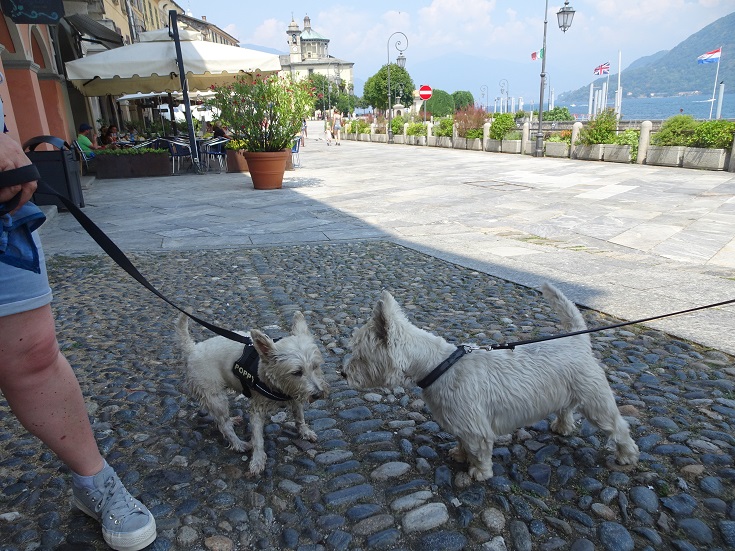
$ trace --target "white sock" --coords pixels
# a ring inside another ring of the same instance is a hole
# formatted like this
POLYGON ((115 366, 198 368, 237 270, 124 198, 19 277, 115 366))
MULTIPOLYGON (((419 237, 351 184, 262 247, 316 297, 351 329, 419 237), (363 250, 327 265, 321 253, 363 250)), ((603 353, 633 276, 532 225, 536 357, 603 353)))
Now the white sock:
MULTIPOLYGON (((92 490, 95 488, 93 480, 97 473, 95 475, 87 476, 82 476, 72 470, 72 481, 75 487, 82 488, 92 490)), ((108 465, 105 459, 102 468, 100 471, 105 469, 108 465)))

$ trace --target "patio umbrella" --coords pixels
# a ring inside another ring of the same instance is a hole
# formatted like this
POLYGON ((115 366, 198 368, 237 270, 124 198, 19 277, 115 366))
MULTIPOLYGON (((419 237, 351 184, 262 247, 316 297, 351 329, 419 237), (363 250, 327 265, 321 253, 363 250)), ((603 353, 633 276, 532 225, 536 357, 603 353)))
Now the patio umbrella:
POLYGON ((236 76, 279 72, 281 68, 279 55, 205 41, 199 32, 179 29, 175 11, 170 11, 170 28, 140 33, 140 42, 96 54, 66 63, 67 77, 85 96, 119 95, 136 93, 181 91, 184 98, 193 161, 198 168, 198 160, 189 100, 189 90, 208 90, 213 85, 223 85, 232 82, 236 76))
MULTIPOLYGON (((167 29, 140 33, 140 42, 96 54, 66 63, 67 77, 86 96, 119 95, 125 94, 181 91, 175 44, 167 29)), ((233 81, 235 75, 278 72, 281 68, 278 55, 201 40, 201 33, 180 29, 179 33, 182 57, 189 90, 208 90, 213 85, 222 85, 233 81)))

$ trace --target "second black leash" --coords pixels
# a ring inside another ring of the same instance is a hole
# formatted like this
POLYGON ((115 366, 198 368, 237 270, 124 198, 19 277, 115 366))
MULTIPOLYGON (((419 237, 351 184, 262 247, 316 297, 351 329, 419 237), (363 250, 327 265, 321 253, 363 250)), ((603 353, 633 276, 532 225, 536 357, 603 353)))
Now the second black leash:
MULTIPOLYGON (((38 186, 38 192, 57 196, 80 224, 105 252, 122 268, 143 286, 170 305, 186 315, 192 320, 213 332, 228 339, 245 344, 248 342, 247 338, 237 333, 217 326, 199 318, 187 312, 174 303, 154 287, 137 269, 127 257, 109 237, 71 201, 53 190, 45 182, 39 181, 38 186)), ((645 322, 735 303, 735 299, 725 301, 666 314, 601 327, 591 328, 585 330, 527 340, 491 345, 490 349, 495 350, 508 349, 512 351, 515 347, 601 331, 645 322)))

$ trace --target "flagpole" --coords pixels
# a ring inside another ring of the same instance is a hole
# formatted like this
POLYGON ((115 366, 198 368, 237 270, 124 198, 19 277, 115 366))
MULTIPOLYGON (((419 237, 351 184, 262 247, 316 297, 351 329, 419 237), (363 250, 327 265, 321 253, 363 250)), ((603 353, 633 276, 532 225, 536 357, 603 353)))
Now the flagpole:
POLYGON ((720 54, 718 57, 716 73, 715 78, 711 103, 709 119, 712 120, 712 113, 715 99, 719 70, 720 62, 722 55, 722 46, 720 46, 720 54))
POLYGON ((617 84, 616 105, 615 107, 617 112, 618 120, 621 120, 622 104, 621 76, 622 70, 622 57, 621 50, 619 50, 619 57, 618 61, 619 63, 618 80, 617 84))

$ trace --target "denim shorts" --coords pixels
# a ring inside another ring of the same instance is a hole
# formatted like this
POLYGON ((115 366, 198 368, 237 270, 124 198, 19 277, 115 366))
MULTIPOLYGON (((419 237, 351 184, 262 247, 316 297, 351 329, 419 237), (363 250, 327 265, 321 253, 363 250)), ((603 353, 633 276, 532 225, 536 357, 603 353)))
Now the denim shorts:
POLYGON ((52 299, 52 292, 49 285, 46 270, 44 255, 38 235, 35 231, 31 234, 38 248, 41 273, 39 274, 0 262, 0 317, 33 310, 49 304, 52 299))

